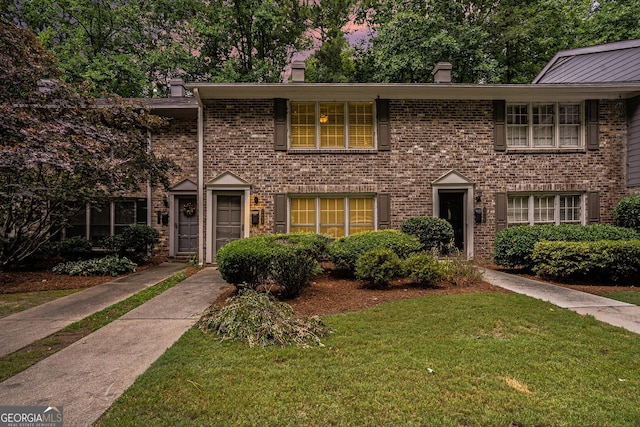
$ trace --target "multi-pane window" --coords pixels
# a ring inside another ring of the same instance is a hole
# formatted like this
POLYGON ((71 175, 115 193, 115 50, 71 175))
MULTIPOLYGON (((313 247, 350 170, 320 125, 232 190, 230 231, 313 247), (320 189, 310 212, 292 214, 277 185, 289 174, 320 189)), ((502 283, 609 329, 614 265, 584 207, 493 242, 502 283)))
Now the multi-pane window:
POLYGON ((112 235, 118 234, 124 229, 134 224, 147 224, 147 199, 127 199, 110 202, 99 205, 90 207, 88 213, 85 208, 72 218, 65 230, 65 237, 81 236, 89 238, 94 244, 98 244, 102 238, 112 235))
POLYGON ((583 196, 578 194, 511 194, 508 196, 507 213, 507 221, 509 225, 532 225, 574 223, 580 224, 584 222, 583 216, 583 196))
POLYGON ((291 148, 370 148, 374 147, 373 110, 373 102, 292 102, 290 124, 291 148))
POLYGON ((583 144, 583 139, 581 135, 581 119, 582 115, 581 104, 577 103, 523 103, 519 104, 508 104, 506 113, 507 129, 507 145, 511 148, 580 148, 583 144))
POLYGON ((324 234, 336 238, 355 233, 374 229, 374 198, 369 196, 336 196, 323 195, 312 196, 290 197, 290 213, 289 232, 312 232, 324 234))

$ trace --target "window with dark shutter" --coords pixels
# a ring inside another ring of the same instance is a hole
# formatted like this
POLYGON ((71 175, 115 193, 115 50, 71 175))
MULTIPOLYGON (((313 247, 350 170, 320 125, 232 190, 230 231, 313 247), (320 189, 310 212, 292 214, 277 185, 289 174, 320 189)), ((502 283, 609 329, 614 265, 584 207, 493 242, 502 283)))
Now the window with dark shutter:
POLYGON ((377 99, 376 102, 377 126, 377 147, 379 151, 390 151, 391 147, 390 125, 389 108, 389 100, 383 99, 377 99))
POLYGON ((493 104, 494 112, 494 147, 495 151, 506 151, 507 144, 506 139, 506 102, 503 100, 494 100, 493 104))
POLYGON ((287 151, 287 99, 276 98, 274 101, 274 123, 275 127, 274 132, 274 142, 276 151, 287 151))
POLYGON ((599 100, 586 100, 586 114, 587 136, 587 148, 590 150, 599 150, 599 125, 598 121, 599 113, 599 100))
POLYGON ((274 202, 274 233, 287 233, 287 194, 276 194, 274 202))
POLYGON ((508 210, 507 197, 507 193, 496 193, 496 209, 495 213, 496 221, 496 233, 507 227, 508 210))
POLYGON ((380 230, 387 229, 391 227, 391 215, 390 194, 377 194, 378 220, 378 229, 380 230))
POLYGON ((598 192, 589 192, 588 197, 588 224, 596 224, 600 222, 600 200, 598 192))

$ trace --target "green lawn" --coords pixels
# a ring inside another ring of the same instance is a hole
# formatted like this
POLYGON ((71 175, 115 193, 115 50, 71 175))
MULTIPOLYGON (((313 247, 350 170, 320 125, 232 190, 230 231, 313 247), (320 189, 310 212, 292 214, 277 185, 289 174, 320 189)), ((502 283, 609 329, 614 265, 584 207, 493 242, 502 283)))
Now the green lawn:
POLYGON ((81 289, 74 289, 70 290, 61 290, 41 291, 24 293, 6 294, 0 295, 0 318, 5 317, 10 315, 56 299, 79 291, 81 289))
POLYGON ((324 321, 337 331, 324 339, 325 348, 249 348, 241 343, 219 342, 195 329, 190 330, 126 391, 97 424, 104 426, 148 425, 161 426, 243 425, 248 426, 543 426, 640 426, 640 336, 518 294, 462 294, 400 301, 349 314, 324 317, 324 321))

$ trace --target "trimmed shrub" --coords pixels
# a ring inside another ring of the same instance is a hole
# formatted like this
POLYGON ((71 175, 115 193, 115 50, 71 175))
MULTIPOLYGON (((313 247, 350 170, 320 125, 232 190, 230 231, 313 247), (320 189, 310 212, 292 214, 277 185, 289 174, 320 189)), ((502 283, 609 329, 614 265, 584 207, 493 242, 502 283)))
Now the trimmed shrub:
POLYGON ((282 297, 287 298, 294 298, 307 286, 311 277, 319 272, 319 268, 317 260, 312 257, 308 251, 308 247, 302 246, 294 246, 278 245, 275 248, 272 264, 271 276, 277 283, 283 287, 282 297))
POLYGON ((414 253, 419 252, 422 246, 416 237, 401 233, 395 230, 381 230, 379 231, 371 231, 359 233, 338 239, 327 246, 327 253, 329 258, 334 264, 337 269, 354 276, 357 261, 360 256, 365 253, 375 249, 391 249, 399 258, 403 259, 414 253))
POLYGON ((383 286, 388 285, 392 278, 402 273, 402 264, 397 254, 392 249, 383 249, 379 248, 364 253, 358 259, 356 264, 355 273, 356 278, 368 281, 377 286, 383 286))
POLYGON ((616 225, 623 227, 631 228, 640 234, 640 195, 633 195, 621 199, 616 206, 613 211, 616 225))
POLYGON ((223 279, 229 283, 236 285, 246 284, 250 288, 254 289, 259 285, 265 282, 270 275, 271 271, 271 264, 274 252, 273 242, 265 236, 257 236, 248 238, 235 240, 227 244, 218 250, 216 258, 219 270, 223 279))
POLYGON ((419 284, 426 284, 444 278, 444 273, 443 265, 434 256, 424 253, 419 254, 414 254, 408 257, 403 263, 403 268, 404 276, 409 278, 419 284))
POLYGON ((324 325, 318 317, 306 318, 295 318, 292 307, 285 303, 275 301, 272 295, 248 290, 243 294, 230 298, 225 306, 212 306, 207 309, 197 324, 198 328, 204 332, 216 332, 221 340, 246 341, 250 347, 257 346, 265 347, 271 345, 309 347, 310 344, 323 346, 320 338, 330 333, 332 329, 324 325))
POLYGON ((122 232, 114 236, 110 236, 102 239, 101 244, 105 249, 112 251, 122 257, 126 256, 137 262, 143 262, 147 260, 154 247, 159 241, 159 233, 156 228, 145 225, 139 225, 135 224, 122 230, 122 232))
POLYGON ((416 236, 424 247, 424 249, 429 251, 434 250, 444 254, 448 253, 453 244, 454 236, 454 231, 450 223, 444 219, 431 217, 414 217, 407 220, 401 225, 401 232, 411 235, 416 236))
POLYGON ((519 267, 531 270, 535 264, 531 258, 535 243, 542 241, 587 241, 610 240, 624 240, 639 239, 640 235, 633 230, 626 228, 607 225, 590 225, 586 226, 565 224, 561 225, 520 226, 504 228, 497 234, 494 243, 494 262, 498 265, 514 268, 519 267))
POLYGON ((584 242, 544 241, 536 243, 532 255, 532 259, 535 264, 533 271, 542 276, 559 277, 594 277, 616 281, 623 279, 637 278, 640 274, 640 240, 621 241, 601 240, 593 242, 584 242))
POLYGON ((258 236, 232 241, 220 249, 217 254, 218 267, 224 280, 239 287, 247 287, 253 289, 272 280, 283 287, 282 296, 286 298, 296 297, 309 281, 319 270, 318 259, 324 256, 326 247, 329 237, 307 233, 293 233, 276 235, 258 236))
POLYGON ((94 276, 98 275, 105 276, 116 276, 120 274, 134 272, 137 265, 127 258, 116 255, 111 255, 106 257, 81 261, 73 261, 60 264, 53 268, 53 272, 57 274, 63 274, 85 276, 94 276))

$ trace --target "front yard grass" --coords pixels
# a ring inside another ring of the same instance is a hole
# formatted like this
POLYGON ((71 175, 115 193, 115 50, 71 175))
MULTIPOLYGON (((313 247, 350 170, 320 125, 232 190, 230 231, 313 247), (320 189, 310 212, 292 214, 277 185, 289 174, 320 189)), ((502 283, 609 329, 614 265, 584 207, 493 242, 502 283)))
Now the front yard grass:
POLYGON ((337 331, 323 339, 325 347, 251 348, 240 342, 220 342, 196 329, 190 330, 129 388, 97 423, 101 426, 127 426, 140 425, 173 426, 231 425, 244 426, 388 426, 448 426, 467 425, 498 426, 640 426, 640 378, 640 336, 522 295, 477 293, 438 296, 392 302, 355 313, 327 316, 322 320, 337 331))
POLYGON ((634 291, 622 291, 618 292, 615 292, 608 294, 603 295, 604 297, 640 306, 640 292, 634 291))
POLYGON ((57 290, 30 292, 0 295, 0 318, 37 306, 61 297, 80 291, 82 289, 72 289, 70 290, 57 290))

